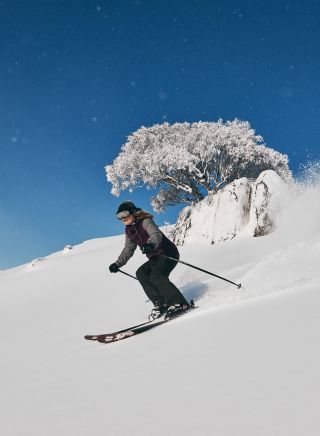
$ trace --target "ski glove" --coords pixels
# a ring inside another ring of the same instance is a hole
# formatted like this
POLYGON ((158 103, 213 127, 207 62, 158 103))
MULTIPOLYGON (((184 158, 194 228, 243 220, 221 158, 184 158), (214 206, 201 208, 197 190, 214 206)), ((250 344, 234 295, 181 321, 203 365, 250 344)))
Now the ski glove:
POLYGON ((119 268, 117 264, 116 263, 112 263, 109 267, 109 271, 112 273, 115 273, 119 271, 119 268))
POLYGON ((144 255, 145 254, 149 254, 153 252, 154 251, 154 247, 153 244, 149 243, 146 244, 141 247, 141 250, 144 255))

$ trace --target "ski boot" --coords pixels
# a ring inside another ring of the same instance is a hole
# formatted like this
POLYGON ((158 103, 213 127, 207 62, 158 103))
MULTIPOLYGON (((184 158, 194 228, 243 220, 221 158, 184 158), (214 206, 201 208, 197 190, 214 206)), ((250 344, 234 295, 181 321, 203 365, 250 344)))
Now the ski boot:
POLYGON ((162 316, 167 311, 167 307, 163 306, 154 306, 151 312, 148 317, 148 320, 151 321, 152 321, 162 316))
POLYGON ((193 308, 194 308, 194 303, 192 299, 190 302, 191 303, 187 303, 175 304, 173 305, 168 308, 165 315, 165 319, 167 319, 178 316, 184 312, 188 311, 193 308))

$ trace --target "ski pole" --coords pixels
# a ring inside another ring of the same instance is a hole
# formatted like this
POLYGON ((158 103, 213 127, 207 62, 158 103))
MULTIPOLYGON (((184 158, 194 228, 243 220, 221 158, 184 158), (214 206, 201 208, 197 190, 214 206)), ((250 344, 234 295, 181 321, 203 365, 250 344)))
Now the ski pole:
POLYGON ((120 269, 118 271, 125 275, 126 275, 134 279, 138 280, 137 277, 134 276, 125 272, 120 269))
POLYGON ((239 289, 241 288, 241 284, 238 284, 230 280, 218 275, 203 269, 188 263, 178 259, 173 258, 168 256, 162 255, 162 256, 175 261, 183 264, 198 270, 206 273, 213 276, 228 282, 234 285, 239 289))

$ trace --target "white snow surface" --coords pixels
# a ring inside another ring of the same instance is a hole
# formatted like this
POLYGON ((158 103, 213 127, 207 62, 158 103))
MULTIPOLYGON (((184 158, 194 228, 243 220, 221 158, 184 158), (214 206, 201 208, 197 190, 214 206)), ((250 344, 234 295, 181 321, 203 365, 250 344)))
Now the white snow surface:
MULTIPOLYGON (((320 321, 320 286, 319 265, 320 243, 320 189, 316 186, 292 194, 284 199, 276 231, 261 238, 240 238, 212 246, 197 241, 180 247, 181 259, 244 284, 239 291, 232 285, 180 264, 176 267, 171 277, 189 299, 194 298, 199 308, 181 318, 133 338, 107 345, 83 340, 85 334, 106 333, 143 320, 151 309, 138 282, 121 274, 109 274, 107 266, 117 258, 124 242, 123 236, 93 240, 19 267, 0 272, 0 322, 1 326, 0 395, 0 436, 122 436, 143 435, 294 436, 318 436, 320 432, 320 358, 319 343, 320 321)), ((133 274, 145 257, 137 253, 123 269, 133 274)))

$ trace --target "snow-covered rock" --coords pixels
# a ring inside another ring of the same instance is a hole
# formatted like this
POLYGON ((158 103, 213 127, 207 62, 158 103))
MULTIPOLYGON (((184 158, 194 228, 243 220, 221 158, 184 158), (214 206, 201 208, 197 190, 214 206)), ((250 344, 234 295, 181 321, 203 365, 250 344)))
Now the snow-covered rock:
POLYGON ((288 185, 281 179, 277 173, 271 170, 269 170, 261 173, 253 185, 252 190, 248 229, 250 234, 254 236, 262 236, 271 232, 274 228, 276 215, 288 185))
POLYGON ((268 170, 261 173, 259 177, 255 180, 244 178, 238 179, 226 186, 215 194, 211 194, 197 204, 184 208, 180 214, 172 234, 174 242, 180 246, 187 242, 206 240, 211 244, 221 241, 232 239, 241 233, 253 236, 261 236, 270 233, 274 227, 274 220, 280 199, 286 187, 285 183, 275 171, 268 170))
POLYGON ((32 261, 27 265, 27 269, 31 270, 38 269, 46 260, 46 258, 37 258, 32 261))
POLYGON ((71 245, 66 245, 63 250, 63 254, 67 254, 68 253, 72 250, 73 250, 73 246, 71 245))

